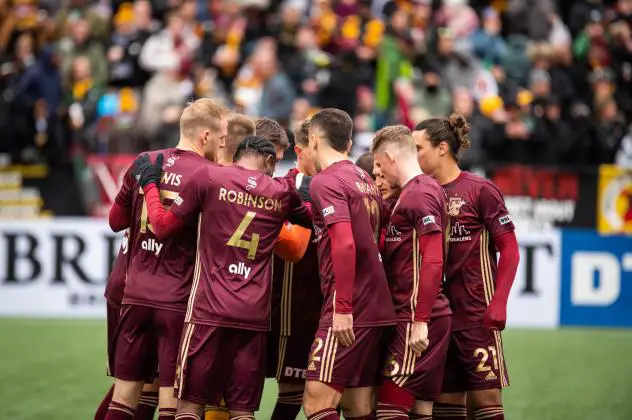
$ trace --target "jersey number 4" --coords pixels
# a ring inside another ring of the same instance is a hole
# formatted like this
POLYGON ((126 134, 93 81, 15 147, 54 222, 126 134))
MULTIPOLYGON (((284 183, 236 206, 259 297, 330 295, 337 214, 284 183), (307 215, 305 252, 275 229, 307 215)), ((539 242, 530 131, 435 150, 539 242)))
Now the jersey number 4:
POLYGON ((245 249, 248 251, 247 258, 253 260, 255 257, 259 243, 260 235, 257 233, 253 233, 250 240, 242 239, 245 232, 256 216, 256 213, 248 211, 228 241, 226 245, 245 249))

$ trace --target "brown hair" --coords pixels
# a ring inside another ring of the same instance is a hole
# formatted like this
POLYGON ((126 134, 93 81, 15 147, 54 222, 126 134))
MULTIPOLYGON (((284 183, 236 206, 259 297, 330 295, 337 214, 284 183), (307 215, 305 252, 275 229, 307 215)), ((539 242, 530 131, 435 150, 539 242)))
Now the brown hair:
POLYGON ((271 142, 276 146, 279 146, 285 149, 289 146, 289 140, 285 130, 277 121, 267 118, 262 118, 255 119, 256 131, 257 137, 261 137, 271 142))
POLYGON ((307 119, 302 122, 294 132, 295 144, 301 147, 307 147, 309 142, 308 134, 310 125, 310 121, 311 120, 307 119))
POLYGON ((330 146, 334 149, 340 152, 346 152, 352 137, 353 126, 353 122, 350 116, 344 111, 333 108, 326 108, 319 111, 312 116, 310 126, 316 127, 323 132, 330 146))
POLYGON ((254 121, 246 115, 240 114, 236 114, 228 121, 228 125, 226 141, 226 155, 232 157, 235 153, 240 142, 246 137, 255 135, 256 129, 254 121))
POLYGON ((374 160, 373 152, 369 151, 364 153, 356 159, 355 165, 359 167, 365 171, 375 180, 375 175, 373 174, 374 160))
POLYGON ((470 146, 470 141, 467 135, 470 129, 470 126, 462 115, 453 113, 449 118, 433 118, 427 119, 417 124, 414 131, 424 131, 432 145, 436 148, 441 142, 445 142, 448 146, 450 153, 454 159, 458 161, 460 151, 466 149, 470 146))
POLYGON ((387 144, 397 144, 401 146, 408 146, 413 152, 415 149, 415 145, 411 135, 412 133, 409 128, 403 125, 394 125, 392 126, 386 126, 375 133, 372 146, 372 152, 376 152, 387 144))
POLYGON ((221 128, 221 118, 228 116, 228 110, 224 108, 216 102, 207 98, 202 98, 190 103, 183 111, 180 118, 180 128, 181 136, 188 139, 193 140, 199 135, 199 131, 207 129, 218 132, 221 128))

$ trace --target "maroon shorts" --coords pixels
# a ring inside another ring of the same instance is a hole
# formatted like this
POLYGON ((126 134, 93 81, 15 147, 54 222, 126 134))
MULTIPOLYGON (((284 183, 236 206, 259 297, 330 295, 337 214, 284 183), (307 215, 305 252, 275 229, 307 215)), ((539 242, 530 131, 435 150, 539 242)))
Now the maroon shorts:
POLYGON ((447 353, 450 338, 451 316, 445 316, 431 319, 428 328, 429 347, 417 358, 408 344, 412 333, 412 322, 399 322, 393 331, 389 341, 386 356, 386 361, 383 374, 400 387, 408 391, 415 396, 417 400, 433 401, 440 395, 447 353))
POLYGON ((442 389, 442 393, 449 393, 464 392, 472 390, 500 389, 510 385, 503 352, 502 340, 500 332, 488 329, 482 326, 452 332, 449 345, 442 389))
POLYGON ((267 333, 232 328, 220 327, 190 323, 185 325, 178 363, 176 383, 176 395, 180 399, 203 405, 219 406, 222 399, 229 410, 253 412, 259 410, 265 379, 265 357, 267 333))
POLYGON ((317 331, 310 352, 307 371, 307 381, 318 381, 347 388, 374 386, 379 383, 380 357, 382 350, 382 338, 387 327, 354 327, 355 341, 350 347, 343 347, 335 337, 331 327, 320 327, 317 331))
POLYGON ((161 387, 170 387, 174 384, 179 345, 184 323, 185 313, 136 305, 124 305, 121 310, 121 316, 115 340, 115 378, 131 381, 142 381, 151 382, 156 376, 156 370, 158 367, 159 377, 159 383, 161 387))
POLYGON ((289 336, 282 336, 275 332, 271 332, 268 337, 266 368, 266 377, 274 378, 281 383, 290 383, 303 384, 306 378, 308 358, 315 331, 309 331, 307 332, 294 332, 289 336))
POLYGON ((114 344, 120 319, 120 306, 113 304, 108 300, 106 304, 107 330, 107 374, 110 376, 115 377, 114 371, 115 363, 115 348, 114 344))

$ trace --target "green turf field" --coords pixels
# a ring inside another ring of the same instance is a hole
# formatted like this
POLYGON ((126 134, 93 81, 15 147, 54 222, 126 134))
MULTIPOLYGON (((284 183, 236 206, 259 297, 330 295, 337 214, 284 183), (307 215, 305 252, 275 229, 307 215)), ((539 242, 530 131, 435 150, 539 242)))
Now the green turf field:
MULTIPOLYGON (((632 419, 632 332, 619 330, 566 329, 558 331, 512 330, 505 333, 505 352, 513 386, 505 394, 506 417, 511 420, 605 419, 610 420, 632 419)), ((0 418, 16 420, 37 419, 60 420, 84 420, 92 418, 94 410, 111 381, 105 377, 105 329, 103 321, 0 319, 0 381, 0 418)), ((258 418, 267 420, 274 403, 275 383, 268 383, 258 418)))

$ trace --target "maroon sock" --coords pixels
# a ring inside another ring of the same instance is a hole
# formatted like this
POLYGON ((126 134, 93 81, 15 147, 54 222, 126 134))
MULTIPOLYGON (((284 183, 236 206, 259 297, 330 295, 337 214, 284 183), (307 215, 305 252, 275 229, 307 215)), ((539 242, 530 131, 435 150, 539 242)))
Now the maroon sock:
POLYGON ((137 420, 153 420, 157 405, 158 405, 158 399, 159 397, 158 392, 150 391, 143 391, 141 395, 134 419, 137 420))
POLYGON ((386 419, 401 420, 409 418, 409 410, 404 407, 397 405, 380 402, 378 402, 377 407, 377 420, 386 419))
POLYGON ((502 405, 495 405, 493 406, 485 406, 474 409, 475 420, 504 420, 504 410, 502 405))
POLYGON ((279 393, 275 407, 270 420, 294 420, 300 412, 302 403, 303 391, 292 391, 290 392, 279 393))
POLYGON ((158 420, 174 420, 177 412, 177 408, 160 408, 159 411, 159 415, 158 420))
POLYGON ((108 408, 110 403, 112 399, 114 389, 114 385, 112 385, 107 393, 104 397, 97 409, 95 415, 94 420, 104 420, 107 414, 108 408))
POLYGON ((122 404, 112 401, 109 406, 107 414, 104 420, 133 420, 134 418, 135 410, 122 404))
POLYGON ((340 418, 336 410, 336 409, 330 408, 316 412, 308 417, 308 420, 340 420, 340 418))
POLYGON ((433 419, 432 415, 428 415, 411 413, 409 417, 409 419, 414 420, 431 420, 433 419))
POLYGON ((433 406, 433 418, 436 420, 466 420, 467 416, 467 412, 466 407, 462 405, 458 405, 439 403, 435 403, 433 406))

